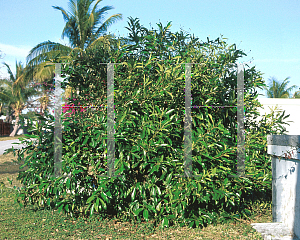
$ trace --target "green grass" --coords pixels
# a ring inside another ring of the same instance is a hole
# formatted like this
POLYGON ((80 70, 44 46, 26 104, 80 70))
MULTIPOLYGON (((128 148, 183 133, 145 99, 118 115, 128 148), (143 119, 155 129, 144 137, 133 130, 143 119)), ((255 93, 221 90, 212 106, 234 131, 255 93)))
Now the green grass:
MULTIPOLYGON (((59 214, 57 210, 43 209, 30 205, 25 208, 21 208, 17 203, 14 203, 14 196, 17 192, 11 186, 21 187, 21 183, 17 179, 20 164, 13 163, 13 160, 17 160, 17 156, 14 157, 12 153, 5 155, 0 155, 0 239, 106 239, 189 239, 223 240, 232 239, 252 239, 261 240, 263 239, 249 223, 272 222, 271 204, 269 203, 265 206, 253 205, 254 215, 247 221, 241 219, 237 222, 231 221, 214 225, 210 225, 205 228, 190 229, 187 227, 174 226, 168 229, 160 230, 162 229, 152 227, 151 222, 147 223, 122 222, 117 219, 101 219, 99 214, 87 218, 81 217, 77 218, 73 217, 68 217, 61 213, 59 214), (11 185, 7 178, 12 180, 11 185)), ((17 136, 16 139, 20 138, 22 136, 17 136)))
POLYGON ((260 235, 250 225, 251 222, 270 222, 270 209, 262 209, 257 206, 256 213, 257 215, 249 221, 229 222, 222 224, 212 225, 202 229, 190 229, 186 227, 173 227, 162 230, 151 226, 151 222, 138 224, 130 222, 121 222, 116 219, 101 219, 99 215, 86 218, 82 217, 77 218, 68 217, 61 213, 60 214, 55 210, 39 209, 35 206, 28 206, 24 209, 17 204, 13 202, 13 197, 15 193, 13 189, 4 188, 0 193, 0 225, 1 239, 94 239, 208 239, 220 240, 229 239, 262 239, 260 235))

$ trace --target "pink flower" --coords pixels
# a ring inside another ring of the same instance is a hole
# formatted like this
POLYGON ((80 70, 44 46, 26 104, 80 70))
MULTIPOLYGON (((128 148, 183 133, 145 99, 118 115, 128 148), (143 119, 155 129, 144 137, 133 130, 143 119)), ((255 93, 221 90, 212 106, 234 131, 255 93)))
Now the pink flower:
MULTIPOLYGON (((71 107, 71 105, 66 105, 62 108, 64 108, 63 113, 67 112, 69 109, 70 107, 72 109, 72 113, 74 113, 79 110, 75 110, 74 103, 71 107)), ((82 108, 80 105, 80 110, 81 108, 80 112, 86 111, 83 109, 82 108)), ((70 113, 69 114, 68 112, 67 117, 70 117, 70 113)))

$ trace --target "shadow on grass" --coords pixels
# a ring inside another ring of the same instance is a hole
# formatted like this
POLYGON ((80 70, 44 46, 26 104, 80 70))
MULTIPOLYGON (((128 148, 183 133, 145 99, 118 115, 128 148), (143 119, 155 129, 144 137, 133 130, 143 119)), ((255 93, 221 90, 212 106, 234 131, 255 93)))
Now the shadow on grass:
POLYGON ((22 163, 18 164, 11 162, 5 162, 7 163, 0 164, 0 175, 3 174, 15 174, 17 173, 26 171, 28 168, 26 165, 24 168, 20 169, 20 166, 25 163, 22 163))

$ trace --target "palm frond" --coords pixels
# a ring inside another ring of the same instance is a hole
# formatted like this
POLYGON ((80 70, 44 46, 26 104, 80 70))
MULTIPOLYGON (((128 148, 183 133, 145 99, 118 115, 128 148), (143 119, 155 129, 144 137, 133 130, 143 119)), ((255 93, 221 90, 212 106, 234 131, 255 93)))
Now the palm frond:
POLYGON ((294 98, 300 98, 300 91, 298 91, 294 94, 294 98))
POLYGON ((76 17, 74 16, 78 15, 78 7, 77 2, 79 1, 70 0, 68 6, 69 4, 70 13, 72 17, 76 17))
POLYGON ((3 62, 3 63, 7 68, 8 73, 10 77, 10 80, 14 81, 14 74, 12 72, 10 67, 7 63, 3 62))
POLYGON ((29 54, 27 57, 27 65, 34 66, 38 65, 39 64, 45 60, 45 58, 51 56, 51 53, 53 56, 53 51, 57 50, 58 51, 62 53, 64 55, 66 55, 73 49, 69 47, 61 44, 49 41, 45 41, 45 42, 39 44, 32 49, 31 49, 29 54), (51 52, 52 50, 52 54, 51 52))
POLYGON ((33 72, 32 75, 34 79, 38 79, 39 81, 37 82, 44 82, 45 80, 53 78, 53 73, 55 69, 55 66, 53 64, 49 66, 48 63, 49 62, 44 62, 35 67, 33 72))
POLYGON ((95 23, 97 24, 101 23, 100 22, 104 17, 107 13, 107 11, 114 9, 114 7, 110 6, 105 6, 100 9, 96 11, 94 11, 95 15, 95 23))
POLYGON ((58 6, 52 6, 54 9, 59 10, 62 12, 63 17, 66 23, 67 22, 68 22, 70 18, 67 12, 62 8, 58 6))
POLYGON ((91 43, 87 49, 90 49, 95 47, 102 43, 103 44, 110 50, 110 46, 109 37, 105 36, 102 36, 98 38, 91 43))
POLYGON ((100 35, 103 35, 107 30, 107 28, 117 20, 122 19, 122 14, 115 14, 109 18, 99 27, 105 13, 114 8, 110 6, 106 6, 97 11, 98 4, 103 0, 69 0, 69 11, 67 11, 61 7, 57 6, 51 6, 56 10, 60 10, 66 23, 62 32, 62 38, 69 37, 70 47, 57 43, 49 41, 42 42, 33 48, 28 55, 26 60, 28 67, 34 67, 44 62, 49 61, 53 62, 53 61, 64 58, 69 59, 76 51, 71 50, 79 48, 83 50, 91 45, 94 46, 101 42, 100 35), (94 6, 91 5, 95 2, 94 6))
POLYGON ((122 20, 122 14, 115 14, 113 15, 106 20, 98 29, 95 33, 96 36, 100 35, 101 33, 105 33, 107 31, 108 27, 109 27, 118 20, 122 20))
POLYGON ((0 96, 1 101, 7 102, 11 100, 12 100, 10 96, 9 92, 11 92, 12 86, 13 83, 10 81, 6 79, 1 79, 0 82, 1 89, 0 96))
POLYGON ((66 24, 64 28, 62 33, 62 37, 68 37, 72 47, 76 47, 80 45, 80 41, 78 28, 77 27, 76 20, 72 17, 66 24))
POLYGON ((290 96, 290 91, 298 86, 295 85, 291 86, 292 87, 287 88, 287 84, 289 83, 288 79, 291 77, 287 77, 281 84, 279 81, 277 81, 274 77, 270 79, 270 83, 271 82, 269 87, 264 87, 267 91, 267 96, 270 98, 289 98, 290 96))
MULTIPOLYGON (((96 11, 98 4, 103 0, 97 0, 92 10, 92 14, 93 13, 96 11)), ((109 8, 109 10, 110 10, 110 9, 109 8)))

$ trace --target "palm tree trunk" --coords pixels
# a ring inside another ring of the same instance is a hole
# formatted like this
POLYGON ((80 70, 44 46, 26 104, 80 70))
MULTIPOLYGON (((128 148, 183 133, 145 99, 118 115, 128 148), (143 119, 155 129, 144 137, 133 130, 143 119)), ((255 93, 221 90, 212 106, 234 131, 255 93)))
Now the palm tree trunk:
POLYGON ((9 110, 7 110, 5 122, 8 122, 9 118, 9 110))
MULTIPOLYGON (((40 113, 39 113, 42 117, 42 106, 40 106, 40 113)), ((41 124, 41 120, 39 120, 38 122, 39 126, 41 124)))
POLYGON ((5 122, 8 122, 9 118, 9 117, 10 113, 9 115, 10 110, 9 112, 9 107, 7 107, 6 110, 6 115, 5 122))
POLYGON ((11 113, 9 109, 7 109, 6 118, 5 122, 6 121, 8 123, 12 123, 14 112, 13 110, 11 113))
MULTIPOLYGON (((45 93, 44 95, 40 100, 40 115, 43 116, 44 116, 45 111, 48 106, 49 102, 49 98, 45 93)), ((41 120, 39 120, 39 124, 41 124, 41 120)))
POLYGON ((20 110, 19 113, 17 110, 16 115, 16 119, 13 131, 12 132, 12 133, 8 136, 13 137, 16 135, 18 128, 19 130, 20 125, 18 125, 19 119, 20 110))
POLYGON ((10 116, 9 112, 9 108, 7 108, 6 115, 5 123, 6 122, 10 121, 9 120, 9 114, 10 116))
POLYGON ((0 114, 2 114, 3 104, 4 103, 0 103, 0 114))

